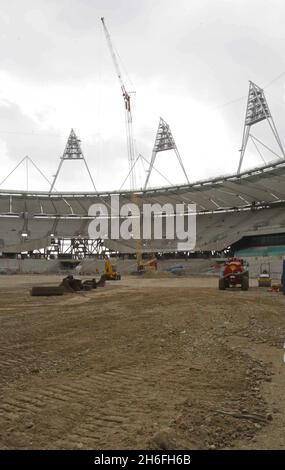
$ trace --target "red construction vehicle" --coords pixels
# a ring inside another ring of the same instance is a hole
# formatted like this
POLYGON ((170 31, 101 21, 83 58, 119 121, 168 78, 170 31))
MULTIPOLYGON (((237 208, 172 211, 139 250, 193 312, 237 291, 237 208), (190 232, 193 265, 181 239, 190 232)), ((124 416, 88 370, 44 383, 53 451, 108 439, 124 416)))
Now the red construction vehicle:
POLYGON ((242 259, 236 258, 231 258, 226 262, 221 270, 221 275, 219 281, 219 290, 225 290, 226 288, 235 287, 239 286, 244 291, 248 290, 249 286, 249 280, 248 265, 242 259))

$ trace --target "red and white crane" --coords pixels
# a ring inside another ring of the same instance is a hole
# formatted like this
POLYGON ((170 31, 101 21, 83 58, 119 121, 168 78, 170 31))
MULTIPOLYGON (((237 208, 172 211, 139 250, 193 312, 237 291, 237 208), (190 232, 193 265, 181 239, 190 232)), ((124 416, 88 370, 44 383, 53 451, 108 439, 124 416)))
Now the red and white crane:
POLYGON ((136 188, 135 165, 135 152, 133 135, 132 120, 131 97, 127 91, 124 84, 119 64, 111 39, 110 34, 107 28, 103 16, 101 19, 103 27, 107 42, 114 65, 116 72, 118 78, 120 83, 122 94, 124 102, 127 140, 128 158, 129 164, 130 186, 131 190, 134 190, 136 188))

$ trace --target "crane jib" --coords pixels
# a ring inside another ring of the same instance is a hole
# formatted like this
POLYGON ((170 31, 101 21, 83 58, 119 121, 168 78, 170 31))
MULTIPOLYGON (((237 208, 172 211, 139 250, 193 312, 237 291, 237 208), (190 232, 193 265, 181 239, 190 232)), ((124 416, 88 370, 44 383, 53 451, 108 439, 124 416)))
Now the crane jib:
POLYGON ((111 39, 109 32, 105 24, 104 17, 101 17, 102 24, 111 56, 116 72, 118 79, 120 83, 123 97, 126 116, 127 146, 129 163, 130 173, 130 184, 132 191, 136 186, 136 179, 134 166, 135 156, 134 158, 135 149, 132 126, 131 102, 129 93, 126 90, 117 58, 111 39))

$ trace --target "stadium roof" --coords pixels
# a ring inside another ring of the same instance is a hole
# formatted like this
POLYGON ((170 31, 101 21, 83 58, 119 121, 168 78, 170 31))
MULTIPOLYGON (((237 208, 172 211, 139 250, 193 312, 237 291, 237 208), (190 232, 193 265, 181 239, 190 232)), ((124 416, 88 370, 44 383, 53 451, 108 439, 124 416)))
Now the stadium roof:
POLYGON ((87 192, 54 192, 7 190, 0 190, 0 214, 4 215, 25 213, 43 215, 56 215, 87 216, 90 205, 96 202, 101 202, 109 206, 111 195, 120 195, 120 205, 127 203, 173 203, 196 204, 199 212, 217 211, 231 209, 239 209, 253 205, 271 205, 277 202, 285 201, 285 159, 265 166, 252 169, 244 172, 239 175, 235 174, 226 176, 222 176, 185 185, 161 187, 134 191, 137 198, 135 201, 133 191, 87 192))

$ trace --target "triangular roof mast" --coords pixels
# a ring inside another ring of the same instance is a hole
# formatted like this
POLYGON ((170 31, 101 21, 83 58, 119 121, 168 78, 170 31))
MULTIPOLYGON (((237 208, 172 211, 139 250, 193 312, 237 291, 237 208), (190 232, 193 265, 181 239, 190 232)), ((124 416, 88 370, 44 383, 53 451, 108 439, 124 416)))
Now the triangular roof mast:
POLYGON ((263 158, 256 144, 256 140, 258 142, 280 159, 283 159, 250 133, 251 126, 256 124, 264 120, 267 120, 274 137, 281 151, 283 158, 285 158, 284 150, 278 133, 272 116, 270 112, 264 92, 261 88, 251 81, 249 81, 249 88, 244 127, 243 134, 242 145, 240 150, 241 154, 237 173, 240 174, 243 161, 249 137, 250 137, 259 153, 262 158, 263 158))
POLYGON ((83 160, 85 165, 93 187, 95 192, 96 190, 95 184, 85 158, 81 149, 80 141, 77 137, 73 129, 72 128, 65 148, 65 149, 60 161, 58 168, 50 188, 50 192, 52 192, 64 161, 67 160, 83 160))
POLYGON ((176 145, 169 126, 160 116, 159 124, 152 153, 151 161, 147 173, 146 182, 145 180, 144 190, 146 189, 148 184, 149 180, 154 164, 157 153, 168 150, 174 150, 181 167, 186 179, 187 183, 189 184, 188 177, 181 158, 176 145))

